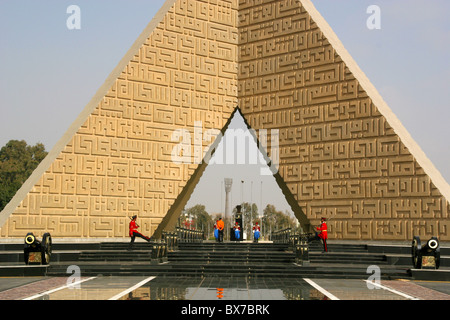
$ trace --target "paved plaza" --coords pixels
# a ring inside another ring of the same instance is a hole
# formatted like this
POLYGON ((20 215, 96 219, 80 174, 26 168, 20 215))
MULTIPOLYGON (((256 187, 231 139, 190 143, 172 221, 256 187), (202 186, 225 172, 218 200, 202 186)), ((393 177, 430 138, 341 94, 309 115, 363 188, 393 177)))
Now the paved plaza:
POLYGON ((324 254, 315 242, 309 245, 309 263, 303 266, 296 260, 288 244, 263 242, 257 244, 228 242, 219 244, 205 241, 199 243, 178 243, 178 249, 169 253, 167 261, 152 264, 147 255, 151 247, 142 242, 137 243, 134 252, 126 250, 127 242, 89 244, 55 243, 51 263, 42 274, 26 273, 26 270, 37 269, 41 266, 24 266, 19 244, 6 245, 0 255, 4 261, 0 265, 0 300, 34 300, 81 301, 104 300, 193 301, 251 301, 256 302, 260 301, 339 300, 351 301, 450 300, 450 282, 446 275, 449 271, 448 262, 448 243, 441 248, 441 267, 437 270, 429 270, 427 278, 407 271, 411 268, 410 247, 405 244, 383 243, 342 243, 331 241, 328 253, 324 254), (381 277, 377 278, 367 271, 369 266, 379 265, 381 277), (72 273, 73 266, 78 266, 79 273, 72 273), (136 261, 140 257, 146 261, 136 261))
POLYGON ((132 277, 99 276, 81 278, 74 281, 69 277, 6 277, 0 278, 0 300, 213 300, 262 300, 266 301, 275 300, 450 300, 450 282, 440 281, 413 281, 383 280, 374 288, 367 284, 367 280, 355 279, 317 279, 301 278, 297 279, 269 278, 262 279, 209 277, 203 278, 181 277, 164 277, 144 276, 132 277))

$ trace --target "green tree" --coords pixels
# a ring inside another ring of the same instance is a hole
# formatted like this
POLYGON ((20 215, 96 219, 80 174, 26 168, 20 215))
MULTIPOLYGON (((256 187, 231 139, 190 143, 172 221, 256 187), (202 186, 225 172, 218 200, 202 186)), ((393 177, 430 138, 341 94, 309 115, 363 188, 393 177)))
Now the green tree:
POLYGON ((193 207, 186 209, 184 213, 185 217, 189 217, 193 219, 194 223, 194 227, 198 230, 201 230, 205 232, 205 233, 211 230, 212 230, 214 223, 211 217, 206 210, 204 205, 198 204, 193 207))
POLYGON ((263 211, 263 228, 268 235, 275 231, 284 229, 289 228, 294 228, 296 225, 296 219, 291 217, 287 211, 284 213, 276 209, 274 205, 268 204, 263 211))
POLYGON ((43 144, 38 143, 34 146, 29 146, 25 141, 11 140, 4 146, 0 150, 0 212, 8 204, 17 191, 33 172, 42 160, 46 157, 47 153, 43 144))
MULTIPOLYGON (((241 214, 242 212, 244 226, 242 226, 244 231, 247 235, 247 239, 250 239, 251 234, 253 225, 257 222, 260 224, 260 220, 257 218, 259 217, 258 212, 258 208, 256 204, 254 203, 245 202, 241 204, 241 214)), ((237 211, 236 206, 233 210, 233 214, 236 214, 237 211)))

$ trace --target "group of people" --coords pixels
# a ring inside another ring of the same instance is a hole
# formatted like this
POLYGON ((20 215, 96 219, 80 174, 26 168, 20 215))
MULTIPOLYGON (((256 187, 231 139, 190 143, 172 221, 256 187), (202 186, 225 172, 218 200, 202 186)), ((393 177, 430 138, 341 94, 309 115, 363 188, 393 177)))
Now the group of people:
MULTIPOLYGON (((149 242, 151 238, 144 235, 138 231, 139 226, 136 221, 137 217, 135 214, 131 219, 129 226, 129 235, 131 239, 128 250, 132 250, 133 245, 137 236, 149 242)), ((316 231, 314 239, 321 240, 323 244, 323 252, 328 252, 327 243, 328 236, 327 229, 326 218, 322 217, 320 226, 316 227, 317 233, 316 231)), ((220 217, 214 226, 214 235, 217 242, 223 242, 224 225, 224 221, 220 217)), ((260 227, 256 221, 252 229, 253 235, 253 241, 257 243, 261 236, 261 231, 260 227)), ((240 240, 241 236, 241 228, 237 221, 233 227, 234 235, 236 240, 240 240)))
MULTIPOLYGON (((223 218, 219 218, 214 226, 214 236, 217 242, 223 242, 223 239, 224 223, 222 219, 223 218)), ((256 221, 255 224, 252 229, 253 235, 253 241, 257 243, 261 236, 261 231, 260 227, 256 221)), ((237 221, 233 227, 234 237, 234 239, 238 241, 241 239, 241 228, 237 221)))
MULTIPOLYGON (((327 241, 328 237, 326 219, 325 217, 322 217, 320 226, 316 227, 315 236, 310 240, 318 240, 322 241, 323 245, 323 252, 328 252, 327 241)), ((218 243, 223 242, 224 222, 220 217, 214 226, 214 235, 218 243)), ((256 221, 252 229, 253 235, 253 241, 257 243, 261 235, 261 231, 260 227, 256 221)), ((234 238, 239 241, 241 237, 241 228, 237 221, 233 227, 234 234, 234 238)))

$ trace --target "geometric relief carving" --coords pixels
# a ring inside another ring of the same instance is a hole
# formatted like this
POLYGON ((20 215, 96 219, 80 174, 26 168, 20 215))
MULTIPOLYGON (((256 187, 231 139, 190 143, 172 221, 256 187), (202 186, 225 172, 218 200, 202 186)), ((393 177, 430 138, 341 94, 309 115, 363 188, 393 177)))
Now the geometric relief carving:
MULTIPOLYGON (((312 223, 318 224, 321 216, 331 217, 328 228, 334 238, 351 239, 393 239, 410 240, 414 234, 438 236, 442 239, 450 239, 450 232, 445 221, 448 217, 448 202, 427 175, 370 96, 360 83, 361 76, 353 73, 325 35, 315 20, 318 16, 309 1, 272 1, 265 3, 253 0, 240 1, 239 20, 239 105, 249 125, 254 129, 280 129, 279 174, 298 204, 294 211, 302 211, 312 223)), ((448 191, 448 184, 444 183, 444 189, 448 191)))
MULTIPOLYGON (((159 236, 162 229, 170 230, 207 164, 173 162, 172 154, 179 142, 172 134, 180 129, 187 130, 195 140, 196 123, 202 122, 202 131, 210 129, 224 130, 237 106, 251 129, 278 129, 279 164, 276 178, 296 215, 303 224, 317 224, 322 216, 330 218, 328 230, 333 239, 374 239, 409 240, 414 235, 439 237, 450 241, 449 202, 450 188, 424 156, 378 95, 309 0, 221 0, 168 0, 75 123, 0 215, 0 237, 23 237, 29 230, 39 233, 50 232, 54 237, 90 238, 127 237, 128 216, 138 214, 142 232, 159 236)), ((198 157, 198 150, 191 146, 191 158, 198 157)), ((212 141, 201 141, 204 150, 212 141)), ((268 140, 267 150, 272 150, 268 140)))
MULTIPOLYGON (((17 196, 14 203, 2 213, 0 237, 22 237, 31 230, 40 233, 48 231, 55 237, 86 237, 91 238, 128 237, 128 216, 139 215, 142 233, 153 234, 186 185, 198 165, 173 163, 171 156, 177 141, 172 141, 172 133, 179 128, 188 130, 193 137, 195 121, 202 121, 202 130, 223 128, 237 105, 237 1, 169 1, 155 21, 151 22, 137 42, 135 48, 115 71, 117 75, 105 84, 103 93, 94 98, 80 122, 80 126, 69 133, 69 140, 63 145, 59 145, 58 155, 41 172, 32 187, 17 196)), ((204 141, 201 146, 206 147, 210 142, 204 141)))

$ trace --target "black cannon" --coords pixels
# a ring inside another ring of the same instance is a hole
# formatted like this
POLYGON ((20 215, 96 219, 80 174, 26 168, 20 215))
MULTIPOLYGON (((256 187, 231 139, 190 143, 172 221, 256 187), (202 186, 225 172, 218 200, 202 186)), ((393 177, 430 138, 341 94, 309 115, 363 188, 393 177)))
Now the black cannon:
POLYGON ((419 236, 414 236, 412 243, 412 249, 411 249, 413 265, 415 269, 438 269, 440 265, 440 247, 438 239, 435 237, 430 238, 425 245, 422 246, 419 236))
POLYGON ((45 233, 43 236, 42 241, 39 241, 34 234, 30 232, 25 237, 24 242, 24 258, 25 264, 49 264, 52 251, 52 239, 50 233, 45 233))

